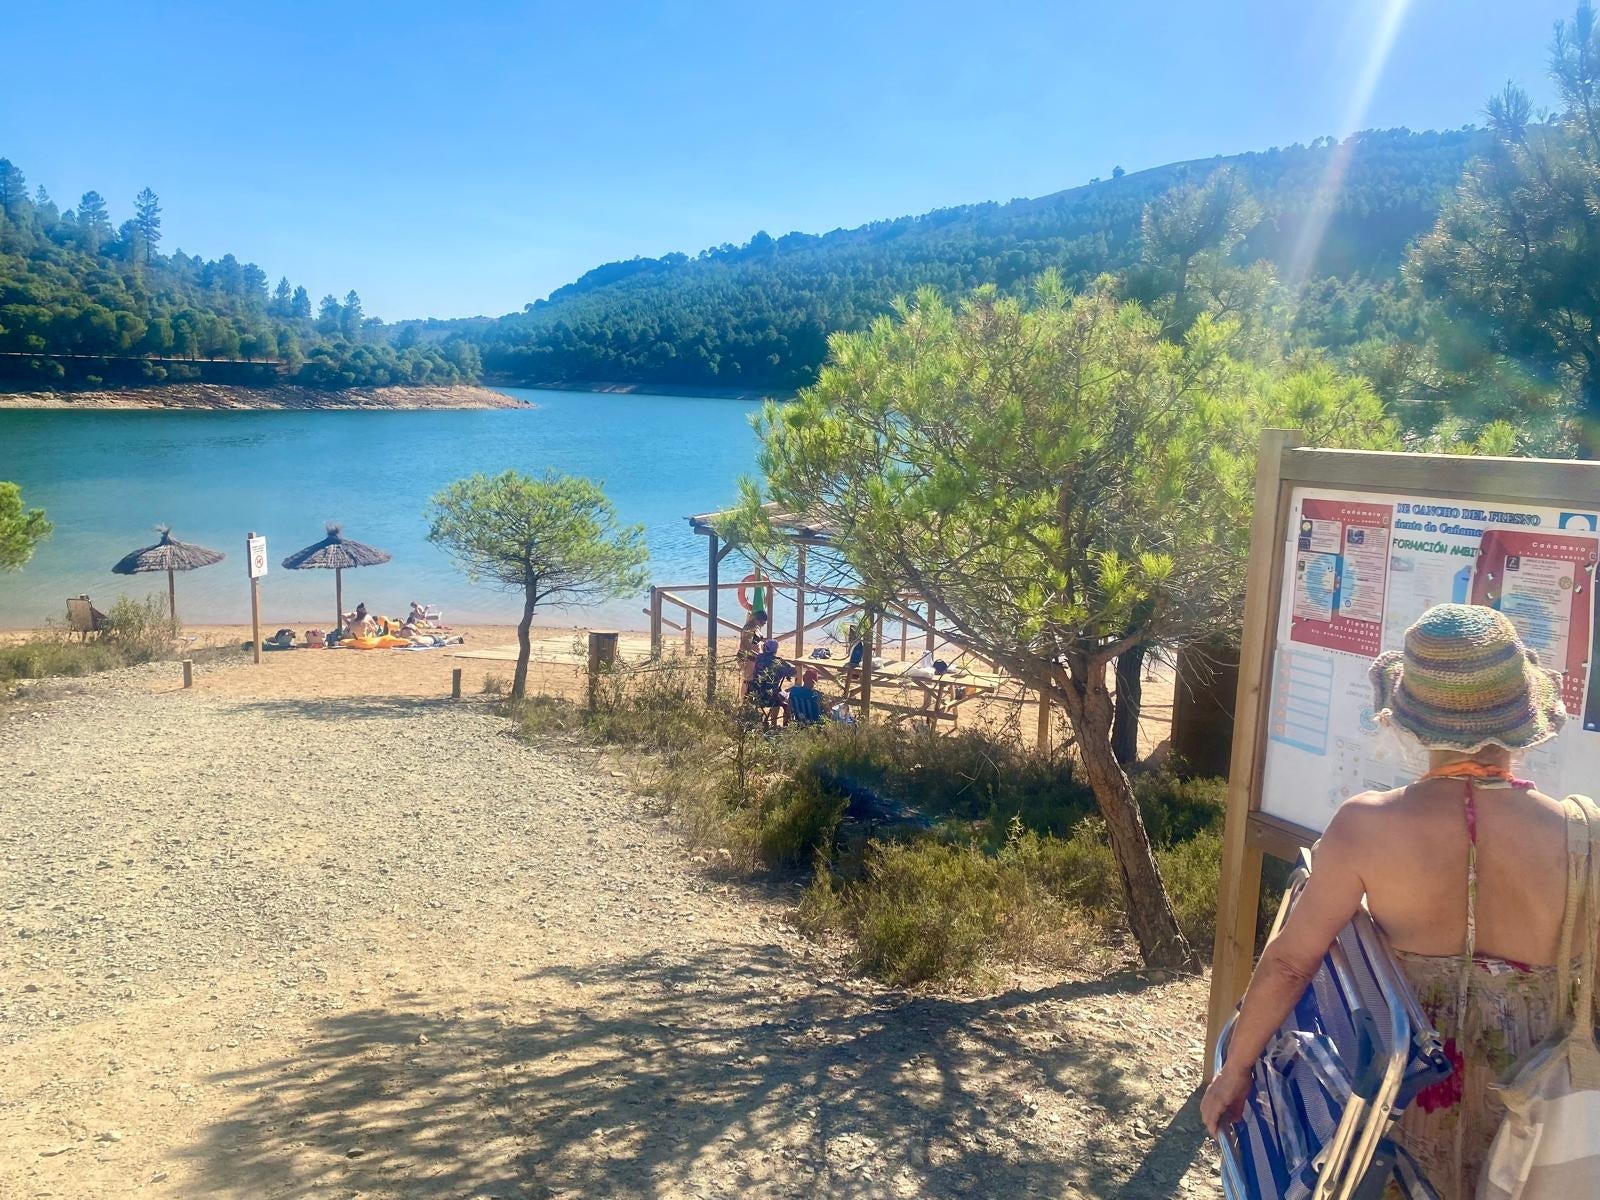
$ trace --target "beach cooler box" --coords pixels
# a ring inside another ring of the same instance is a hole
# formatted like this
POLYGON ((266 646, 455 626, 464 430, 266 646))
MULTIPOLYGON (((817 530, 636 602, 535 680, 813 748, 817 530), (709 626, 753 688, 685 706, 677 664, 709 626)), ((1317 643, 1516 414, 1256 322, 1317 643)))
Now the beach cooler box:
MULTIPOLYGON (((1427 1022, 1377 926, 1364 909, 1339 933, 1307 990, 1254 1067, 1252 1092, 1242 1119, 1221 1138, 1223 1185, 1227 1200, 1378 1200, 1392 1178, 1410 1200, 1438 1200, 1436 1191, 1391 1136, 1399 1116, 1418 1093, 1451 1072, 1438 1035, 1427 1022)), ((1276 934, 1299 898, 1310 872, 1310 855, 1304 851, 1272 926, 1276 934)), ((1219 1038, 1214 1067, 1223 1063, 1235 1023, 1231 1019, 1219 1038)))

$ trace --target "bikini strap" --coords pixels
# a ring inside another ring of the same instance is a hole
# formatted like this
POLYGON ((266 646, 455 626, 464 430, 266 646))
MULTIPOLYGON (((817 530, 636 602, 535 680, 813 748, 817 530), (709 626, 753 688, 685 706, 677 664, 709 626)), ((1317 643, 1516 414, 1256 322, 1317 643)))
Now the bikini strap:
POLYGON ((1465 779, 1466 795, 1463 811, 1468 839, 1467 864, 1466 931, 1464 956, 1469 966, 1475 955, 1476 941, 1477 861, 1478 857, 1477 826, 1477 813, 1473 783, 1470 777, 1465 779))

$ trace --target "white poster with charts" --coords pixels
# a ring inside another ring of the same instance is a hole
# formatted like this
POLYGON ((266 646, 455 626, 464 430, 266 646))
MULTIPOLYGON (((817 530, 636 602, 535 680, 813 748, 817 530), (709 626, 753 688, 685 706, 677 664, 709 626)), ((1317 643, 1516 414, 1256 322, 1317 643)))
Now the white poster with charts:
POLYGON ((1360 792, 1398 787, 1414 779, 1418 763, 1376 722, 1368 668, 1375 654, 1402 646, 1404 632, 1429 606, 1445 602, 1486 604, 1505 613, 1548 668, 1560 672, 1568 721, 1560 736, 1527 754, 1519 769, 1550 794, 1600 791, 1600 680, 1591 668, 1600 635, 1594 572, 1600 555, 1600 511, 1463 502, 1446 494, 1384 495, 1298 487, 1292 494, 1268 700, 1261 812, 1321 832, 1342 800, 1360 792))

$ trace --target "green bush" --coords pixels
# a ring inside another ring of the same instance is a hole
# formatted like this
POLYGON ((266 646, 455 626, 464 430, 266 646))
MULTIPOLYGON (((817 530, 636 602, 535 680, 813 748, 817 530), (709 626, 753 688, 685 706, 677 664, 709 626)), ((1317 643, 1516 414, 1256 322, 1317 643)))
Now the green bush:
POLYGON ((110 628, 98 636, 86 640, 59 628, 47 629, 22 642, 0 647, 0 685, 20 680, 62 676, 81 676, 111 669, 172 657, 178 630, 162 602, 154 597, 141 602, 119 597, 109 610, 110 628))
MULTIPOLYGON (((1157 851, 1158 864, 1179 924, 1192 949, 1202 956, 1208 953, 1215 935, 1217 902, 1219 894, 1222 836, 1219 828, 1198 833, 1194 838, 1157 851)), ((1275 894, 1269 891, 1271 880, 1264 880, 1264 911, 1271 912, 1275 907, 1275 894)))
POLYGON ((891 983, 942 982, 971 973, 994 943, 1001 918, 995 859, 971 849, 930 840, 912 844, 879 844, 870 857, 866 879, 854 887, 852 920, 862 968, 891 983))
POLYGON ((827 793, 813 778, 803 777, 784 779, 760 811, 756 828, 757 854, 762 863, 775 867, 799 867, 812 863, 821 852, 827 855, 847 804, 841 797, 827 793))
POLYGON ((1134 788, 1150 838, 1157 847, 1176 845, 1190 840, 1202 833, 1221 829, 1226 812, 1226 780, 1215 778, 1182 780, 1168 771, 1137 774, 1133 778, 1134 788))

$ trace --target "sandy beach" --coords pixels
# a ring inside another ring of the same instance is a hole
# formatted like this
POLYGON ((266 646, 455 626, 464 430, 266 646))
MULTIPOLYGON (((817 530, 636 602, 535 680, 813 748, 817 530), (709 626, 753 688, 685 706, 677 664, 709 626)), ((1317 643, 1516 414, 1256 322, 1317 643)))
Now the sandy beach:
POLYGON ((367 388, 332 391, 291 386, 257 388, 195 382, 126 389, 0 392, 0 409, 188 409, 211 410, 244 409, 285 410, 352 409, 398 410, 451 408, 470 409, 528 408, 528 404, 490 388, 472 385, 367 388))

